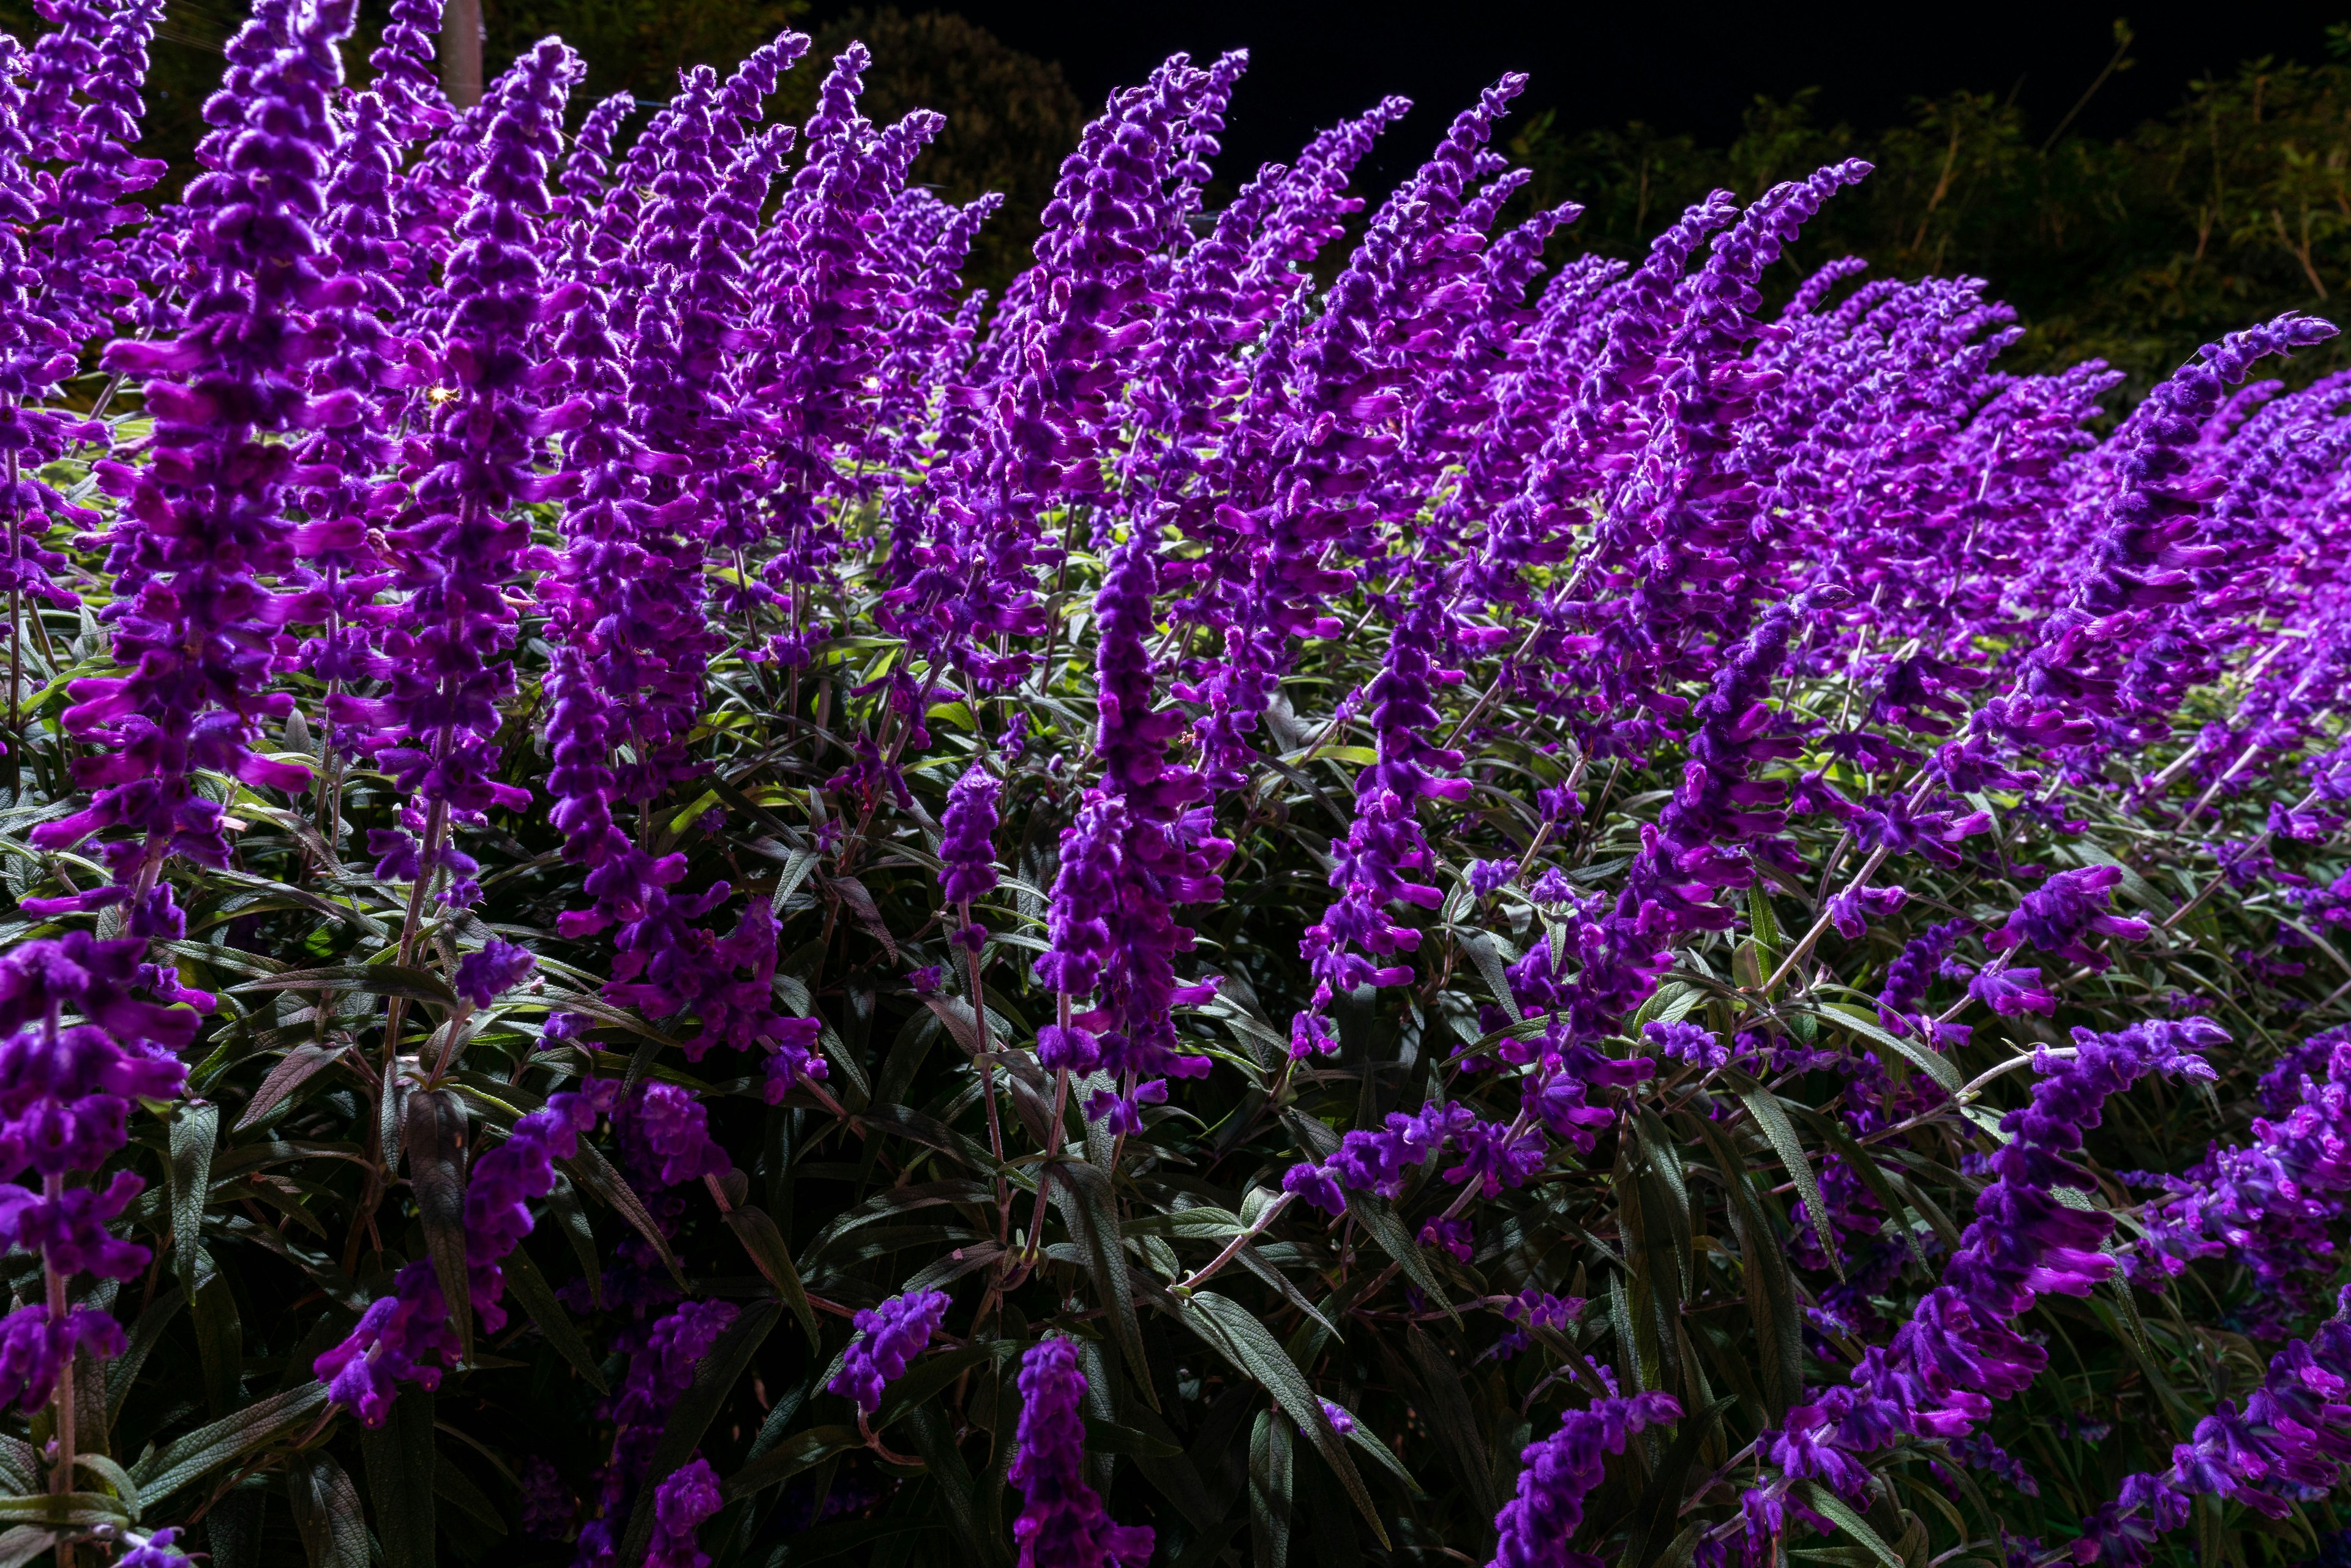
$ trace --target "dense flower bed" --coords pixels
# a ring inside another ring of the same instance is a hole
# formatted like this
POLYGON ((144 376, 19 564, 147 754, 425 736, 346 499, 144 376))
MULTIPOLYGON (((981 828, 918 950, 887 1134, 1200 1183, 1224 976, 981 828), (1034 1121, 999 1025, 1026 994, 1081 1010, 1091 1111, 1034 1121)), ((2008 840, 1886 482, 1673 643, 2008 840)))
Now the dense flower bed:
POLYGON ((1243 59, 1174 60, 1110 103, 1065 166, 1033 267, 992 302, 956 281, 992 203, 950 208, 907 177, 937 118, 862 119, 860 48, 821 64, 788 33, 725 78, 697 69, 614 161, 630 99, 566 112, 580 61, 549 39, 460 114, 433 85, 431 0, 396 0, 365 91, 343 82, 353 0, 264 0, 231 47, 197 180, 169 204, 133 150, 155 0, 44 0, 50 30, 0 58, 0 431, 10 625, 0 977, 0 1223, 14 1302, 0 1327, 0 1556, 156 1564, 705 1563, 1334 1564, 2281 1563, 2333 1552, 2350 1427, 2351 997, 2345 483, 2351 382, 2255 379, 2332 328, 2289 316, 2218 342, 2110 423, 2108 372, 2002 373, 2011 316, 1969 278, 1896 283, 1834 266, 1764 308, 1780 248, 1865 165, 1691 208, 1637 265, 1540 262, 1573 206, 1503 222, 1524 180, 1489 145, 1520 80, 1497 83, 1375 212, 1346 192, 1393 99, 1206 207, 1209 165, 1243 59), (824 73, 813 120, 771 126, 763 105, 787 69, 824 73))

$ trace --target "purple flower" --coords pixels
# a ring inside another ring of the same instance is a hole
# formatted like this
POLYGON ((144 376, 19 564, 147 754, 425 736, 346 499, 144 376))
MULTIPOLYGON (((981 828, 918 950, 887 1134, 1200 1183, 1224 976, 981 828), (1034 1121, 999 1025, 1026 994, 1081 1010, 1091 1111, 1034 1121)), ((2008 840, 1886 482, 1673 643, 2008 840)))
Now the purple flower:
POLYGON ((1624 1452, 1629 1437, 1652 1426, 1677 1420, 1682 1411, 1671 1395, 1647 1392, 1626 1398, 1597 1399, 1589 1409, 1568 1411, 1554 1435, 1526 1447, 1515 1496, 1495 1519, 1499 1541, 1494 1560, 1499 1568, 1573 1568, 1580 1560, 1568 1545, 1582 1520, 1584 1499, 1603 1481, 1604 1457, 1624 1452))
POLYGON ((230 857, 219 803, 197 787, 199 769, 230 773, 253 785, 292 790, 309 782, 307 769, 266 759, 251 747, 259 726, 291 711, 291 694, 269 692, 278 607, 261 578, 282 575, 291 564, 290 528, 278 511, 287 452, 266 437, 360 419, 363 407, 347 394, 308 399, 299 382, 318 342, 296 318, 326 299, 311 221, 333 131, 328 102, 341 83, 338 43, 352 23, 350 6, 310 11, 298 30, 255 20, 239 35, 238 54, 254 62, 246 91, 221 96, 242 137, 233 167, 215 167, 190 183, 185 204, 205 268, 192 288, 183 335, 169 341, 118 341, 105 351, 108 368, 145 380, 155 447, 173 456, 125 476, 131 499, 110 538, 115 662, 131 674, 75 681, 64 727, 98 752, 77 768, 77 781, 95 791, 85 810, 33 830, 42 848, 66 848, 92 834, 129 830, 98 849, 120 881, 138 893, 129 934, 178 938, 185 925, 155 875, 172 854, 219 867, 230 857))
POLYGON ((1440 1248, 1465 1265, 1470 1262, 1474 1254, 1474 1228, 1465 1218, 1436 1216, 1425 1223, 1417 1238, 1421 1246, 1440 1248))
POLYGON ((482 949, 463 957, 454 980, 455 988, 476 1008, 487 1008, 501 995, 522 982, 535 967, 536 956, 522 946, 494 937, 482 949))
POLYGON ((950 789, 942 822, 941 883, 943 895, 949 904, 965 904, 989 892, 998 883, 992 838, 997 826, 998 781, 983 764, 974 763, 950 789))
POLYGON ((1900 909, 1908 896, 1902 887, 1871 888, 1855 885, 1832 896, 1827 906, 1829 916, 1839 935, 1849 940, 1860 940, 1865 934, 1868 916, 1888 917, 1900 909))
POLYGON ((624 1114, 630 1137, 643 1141, 664 1184, 672 1185, 724 1174, 733 1167, 726 1153, 709 1139, 707 1110, 687 1091, 673 1084, 649 1081, 643 1084, 624 1114))
POLYGON ((1026 1500, 1013 1528, 1020 1568, 1141 1568, 1154 1550, 1155 1531, 1148 1526, 1121 1526, 1110 1519, 1100 1498, 1082 1479, 1084 1429, 1080 1409, 1088 1385, 1071 1341, 1054 1337, 1039 1343, 1024 1354, 1018 1384, 1023 1402, 1018 1427, 1018 1450, 1008 1476, 1026 1500))
POLYGON ((702 1523, 718 1512, 723 1503, 716 1473, 706 1459, 698 1457, 664 1479, 655 1490, 655 1524, 648 1547, 647 1568, 708 1568, 711 1559, 698 1549, 695 1533, 702 1523))
POLYGON ((1531 1285, 1507 1303, 1502 1310, 1506 1318, 1531 1327, 1559 1330, 1567 1328, 1581 1312, 1585 1303, 1583 1298, 1553 1296, 1531 1285))
POLYGON ((844 1353, 841 1369, 827 1385, 828 1391, 853 1400, 862 1413, 870 1416, 879 1409, 883 1387, 903 1374, 908 1362, 923 1350, 937 1329, 950 1303, 950 1297, 941 1291, 921 1291, 893 1297, 871 1311, 859 1311, 853 1322, 859 1336, 844 1353))
POLYGON ((1652 1021, 1644 1025, 1643 1035, 1647 1043, 1665 1056, 1688 1061, 1709 1070, 1728 1064, 1731 1053, 1713 1030, 1687 1021, 1652 1021))
POLYGON ((176 1547, 180 1530, 173 1527, 158 1530, 142 1542, 126 1531, 123 1539, 136 1543, 116 1560, 115 1568, 175 1568, 190 1560, 176 1547))
POLYGON ((1977 972, 1969 981, 1968 995, 1991 1008, 1995 1013, 2004 1017, 2033 1012, 2053 1017, 2057 998, 2041 984, 2041 971, 2036 967, 1987 968, 1977 972))
MULTIPOLYGON (((625 1529, 636 1497, 648 1474, 668 1411, 692 1386, 696 1367, 737 1315, 730 1302, 689 1302, 658 1322, 632 1356, 619 1390, 599 1415, 619 1427, 611 1460, 599 1474, 598 1514, 580 1528, 575 1563, 579 1568, 620 1568, 618 1531, 625 1529)), ((695 1480, 680 1484, 675 1530, 669 1532, 673 1550, 693 1551, 693 1530, 708 1513, 694 1513, 704 1500, 715 1501, 715 1487, 705 1493, 695 1480)), ((662 1492, 656 1490, 656 1523, 662 1492)))
POLYGON ((1997 952, 2025 943, 2071 962, 2104 971, 2111 961, 2083 945, 2085 934, 2099 934, 2125 939, 2145 938, 2153 929, 2145 920, 2105 914, 2106 902, 2124 874, 2120 866, 2102 864, 2051 874, 2039 889, 2028 894, 2002 926, 1986 936, 1985 946, 1997 952))
POLYGON ((555 1467, 541 1456, 535 1454, 527 1457, 520 1474, 521 1525, 525 1534, 535 1539, 559 1541, 568 1535, 578 1511, 578 1503, 555 1467))
POLYGON ((1476 860, 1468 868, 1468 880, 1474 894, 1480 899, 1490 896, 1513 880, 1517 870, 1516 862, 1509 860, 1476 860))

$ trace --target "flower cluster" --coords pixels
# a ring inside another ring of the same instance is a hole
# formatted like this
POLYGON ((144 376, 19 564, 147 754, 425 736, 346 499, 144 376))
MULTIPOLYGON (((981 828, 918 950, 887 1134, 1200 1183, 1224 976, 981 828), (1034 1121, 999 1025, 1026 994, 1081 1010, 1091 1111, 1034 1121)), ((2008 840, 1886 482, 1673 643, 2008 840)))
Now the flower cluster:
POLYGON ((987 1560, 987 1486, 1011 1481, 1025 1568, 1296 1552, 1301 1518, 1333 1560, 1466 1550, 1503 1490, 1486 1456, 1524 1448, 1497 1562, 1773 1561, 1807 1531, 1926 1561, 2031 1531, 2081 1562, 2140 1563, 2187 1517, 2321 1516, 2351 1454, 2351 1313, 2316 1322, 2351 1202, 2351 1071, 2335 934, 2351 923, 2351 374, 2252 378, 2333 328, 2294 314, 2223 338, 2132 403, 2105 367, 2007 368, 2022 327, 1980 280, 1782 267, 1867 167, 1840 161, 1754 193, 1703 193, 1630 262, 1585 250, 1573 201, 1531 206, 1507 120, 1527 78, 1495 81, 1374 204, 1349 185, 1410 106, 1385 99, 1255 172, 1221 162, 1247 56, 1176 57, 1108 101, 1062 164, 1029 264, 991 296, 961 276, 999 200, 943 201, 925 148, 969 131, 925 108, 879 121, 875 55, 782 31, 654 103, 572 104, 584 62, 547 38, 461 106, 437 86, 434 4, 395 0, 358 92, 353 0, 255 0, 177 201, 136 146, 160 0, 40 0, 41 37, 0 42, 0 493, 11 699, 0 770, 0 1232, 15 1298, 0 1326, 1 1472, 125 1560, 249 1557, 268 1488, 314 1550, 372 1540, 391 1563, 482 1555, 479 1492, 590 1567, 733 1568, 805 1523, 893 1562, 987 1560), (797 68, 806 123, 770 117, 797 68))

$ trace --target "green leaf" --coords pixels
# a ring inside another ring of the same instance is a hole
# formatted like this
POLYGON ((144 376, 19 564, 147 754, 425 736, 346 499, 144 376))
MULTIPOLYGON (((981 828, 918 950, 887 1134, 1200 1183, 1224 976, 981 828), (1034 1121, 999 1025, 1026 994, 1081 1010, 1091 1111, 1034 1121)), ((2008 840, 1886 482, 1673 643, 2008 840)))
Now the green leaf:
POLYGON ((219 1270, 207 1249, 199 1244, 193 1250, 194 1288, 191 1301, 191 1314, 196 1334, 200 1364, 209 1412, 221 1416, 235 1408, 241 1396, 244 1348, 242 1321, 227 1274, 219 1270))
POLYGON ((1393 1549, 1364 1481, 1309 1382, 1259 1319, 1234 1301, 1203 1290, 1178 1302, 1177 1314, 1196 1333, 1271 1394, 1280 1406, 1296 1421, 1343 1485, 1360 1512, 1372 1526, 1384 1549, 1393 1549))
POLYGON ((922 1358, 901 1377, 888 1385, 882 1404, 868 1423, 877 1433, 908 1416, 957 1380, 966 1371, 987 1362, 1009 1360, 1019 1348, 1015 1342, 1005 1340, 973 1344, 922 1358))
POLYGON ((41 1523, 55 1526, 94 1527, 103 1525, 123 1526, 132 1522, 119 1500, 103 1492, 69 1492, 0 1499, 0 1521, 41 1523))
POLYGON ((1083 1253, 1097 1296, 1106 1309, 1113 1335, 1143 1398, 1155 1411, 1160 1407, 1142 1342, 1140 1325, 1108 1183, 1101 1171, 1091 1164, 1071 1160, 1056 1166, 1051 1198, 1083 1253))
POLYGON ((860 1226, 925 1207, 946 1204, 987 1206, 993 1203, 994 1190, 988 1184, 966 1177, 887 1188, 829 1220, 805 1249, 802 1257, 812 1269, 822 1260, 828 1249, 842 1236, 860 1226))
POLYGON ((1085 1446, 1088 1450, 1116 1454, 1131 1458, 1164 1459, 1181 1457, 1185 1451, 1180 1444, 1152 1437, 1136 1429, 1104 1420, 1089 1417, 1085 1422, 1085 1446))
POLYGON ((1741 1271, 1747 1305, 1756 1328, 1755 1349, 1761 1391, 1771 1420, 1776 1422, 1802 1396, 1804 1360, 1802 1330, 1785 1251, 1772 1234, 1750 1186, 1747 1169, 1722 1130, 1710 1119, 1686 1114, 1714 1158, 1730 1198, 1730 1218, 1741 1249, 1741 1271))
POLYGON ((351 1479, 331 1455, 322 1450, 312 1450, 296 1456, 287 1468, 287 1489, 290 1507, 310 1568, 368 1568, 370 1558, 368 1534, 363 1521, 360 1499, 351 1479))
POLYGON ((1497 1002, 1501 1005, 1511 1018, 1517 1018, 1520 1013, 1495 939, 1484 932, 1457 927, 1456 934, 1497 1002))
POLYGON ((1405 1339, 1412 1369, 1420 1385, 1421 1398, 1413 1402, 1427 1419, 1456 1469, 1469 1488, 1472 1502, 1480 1518, 1490 1518, 1499 1509, 1499 1500, 1494 1494, 1488 1445, 1479 1428, 1467 1389, 1464 1373, 1418 1324, 1410 1325, 1405 1339))
POLYGON ((350 991, 423 1001, 453 1010, 458 1006, 458 998, 442 979, 429 971, 390 964, 367 964, 289 971, 242 983, 230 988, 232 994, 278 990, 350 991))
POLYGON ((1806 1121, 1821 1132, 1847 1168, 1855 1173, 1887 1212, 1889 1224, 1899 1231, 1916 1261, 1923 1268, 1930 1267, 1925 1252, 1911 1227, 1901 1218, 1905 1205, 1872 1155, 1855 1141, 1834 1116, 1809 1113, 1806 1121))
POLYGON ((1812 1479, 1802 1479, 1795 1484, 1807 1505, 1862 1545, 1887 1568, 1906 1568, 1902 1558, 1836 1493, 1812 1479))
POLYGON ((906 1422, 916 1453, 925 1461, 929 1480, 942 1499, 952 1531, 964 1544, 964 1561, 999 1563, 1009 1558, 1004 1543, 982 1529, 974 1479, 946 1422, 937 1410, 925 1405, 914 1410, 906 1422))
POLYGON ((465 1115, 461 1103, 453 1092, 418 1090, 409 1095, 404 1131, 404 1145, 410 1176, 434 1271, 458 1334, 464 1362, 473 1361, 473 1322, 464 1220, 465 1182, 463 1168, 465 1115))
POLYGON ((601 1260, 590 1225, 581 1204, 577 1186, 566 1176, 559 1176, 547 1199, 548 1214, 571 1250, 589 1291, 591 1308, 602 1309, 601 1260))
POLYGON ((688 1460, 726 1399, 736 1393, 752 1360, 782 1313, 778 1302, 762 1299, 744 1307, 696 1365, 691 1387, 673 1404, 642 1484, 619 1556, 622 1562, 633 1563, 643 1560, 654 1521, 653 1507, 657 1486, 688 1460))
POLYGON ((1348 1211, 1426 1297, 1458 1322, 1459 1317, 1418 1246, 1389 1201, 1373 1193, 1350 1191, 1345 1194, 1348 1211))
POLYGON ((44 1479, 44 1464, 39 1451, 22 1439, 0 1433, 0 1491, 19 1495, 31 1493, 41 1489, 44 1479))
POLYGON ((742 1467, 721 1483, 721 1497, 731 1501, 789 1479, 843 1452, 863 1447, 863 1440, 852 1427, 824 1426, 791 1436, 742 1467))
POLYGON ((298 1045, 273 1065, 235 1124, 238 1132, 255 1124, 312 1076, 339 1059, 348 1048, 342 1045, 324 1046, 307 1041, 298 1045))
POLYGON ((1254 1568, 1286 1568, 1294 1506, 1290 1427, 1279 1411, 1260 1410, 1255 1417, 1249 1454, 1249 1486, 1254 1568))
POLYGON ((820 1333, 816 1315, 778 1225, 762 1208, 745 1204, 726 1212, 724 1218, 754 1262, 799 1320, 813 1354, 820 1347, 820 1333))
POLYGON ((1705 1439, 1718 1423, 1720 1413, 1735 1401, 1726 1395, 1703 1410, 1683 1416, 1675 1437, 1650 1473, 1649 1482, 1632 1511, 1630 1535, 1620 1559, 1623 1568, 1649 1568, 1666 1552, 1685 1494, 1685 1483, 1705 1439))
POLYGON ((219 1107, 209 1103, 189 1103, 179 1106, 171 1124, 169 1136, 171 1219, 177 1276, 183 1290, 193 1295, 198 1254, 202 1251, 202 1219, 210 1186, 210 1172, 218 1138, 219 1107))
POLYGON ((914 1516, 890 1516, 878 1519, 847 1521, 793 1534, 765 1559, 763 1568, 797 1568, 856 1553, 862 1563, 907 1560, 905 1552, 886 1554, 875 1549, 883 1543, 942 1529, 935 1521, 914 1516))
POLYGON ((385 1426, 359 1434, 370 1501, 387 1568, 435 1568, 436 1500, 434 1480, 438 1459, 434 1433, 434 1394, 418 1386, 401 1387, 385 1426))
POLYGON ((1759 875, 1748 886, 1746 898, 1752 938, 1758 946, 1763 972, 1767 977, 1776 966, 1776 954, 1782 944, 1782 938, 1764 879, 1759 875))
POLYGON ((1348 1441, 1365 1452, 1400 1480, 1416 1496, 1426 1496, 1425 1490, 1382 1439, 1375 1435, 1365 1422, 1358 1420, 1345 1436, 1348 1441))
POLYGON ((112 1459, 102 1454, 76 1454, 74 1462, 78 1470, 85 1470, 97 1477, 123 1505, 131 1522, 138 1523, 141 1511, 141 1498, 139 1489, 129 1474, 112 1459))
POLYGON ((599 1394, 611 1392, 592 1352, 525 1247, 517 1246, 500 1264, 509 1290, 549 1343, 599 1394))
POLYGON ((1957 1092, 1964 1083, 1958 1069, 1949 1059, 1917 1040, 1896 1036, 1883 1028, 1861 1008, 1853 1004, 1831 1002, 1823 1004, 1816 1015, 1836 1027, 1860 1034, 1874 1043, 1896 1051, 1949 1091, 1957 1092))
POLYGON ((232 1416, 193 1431, 141 1457, 129 1471, 150 1507, 175 1490, 310 1423, 327 1402, 326 1385, 315 1381, 260 1400, 232 1416))
POLYGON ((583 1140, 579 1143, 576 1157, 557 1164, 570 1178, 618 1211, 652 1246, 682 1290, 686 1282, 667 1238, 627 1181, 614 1169, 594 1145, 583 1140))
POLYGON ((1844 1277, 1827 1209, 1803 1147, 1776 1095, 1741 1075, 1734 1076, 1726 1071, 1725 1074, 1764 1134, 1803 1200, 1825 1256, 1841 1281, 1844 1277))

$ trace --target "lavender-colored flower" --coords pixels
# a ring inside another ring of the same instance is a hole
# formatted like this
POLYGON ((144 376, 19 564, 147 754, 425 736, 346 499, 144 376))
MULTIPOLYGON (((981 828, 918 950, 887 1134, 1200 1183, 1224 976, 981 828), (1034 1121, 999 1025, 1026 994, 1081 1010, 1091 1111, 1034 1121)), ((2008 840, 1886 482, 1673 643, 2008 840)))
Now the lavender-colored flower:
POLYGON ((997 826, 998 779, 983 764, 974 763, 952 787, 942 821, 941 885, 943 895, 950 904, 967 904, 993 889, 998 882, 992 837, 997 826))
POLYGON ((199 769, 231 773, 252 784, 290 790, 308 783, 308 770, 266 758, 251 747, 258 726, 291 711, 291 694, 268 692, 277 609, 261 580, 291 565, 290 528, 278 510, 289 450, 266 436, 359 419, 363 409, 348 394, 308 399, 299 378, 317 344, 296 317, 325 300, 314 228, 326 156, 334 138, 328 103, 341 81, 338 44, 352 24, 349 0, 310 11, 300 28, 282 37, 258 19, 241 33, 240 53, 256 60, 247 91, 230 104, 245 132, 234 167, 209 171, 189 185, 186 209, 201 236, 205 273, 176 340, 112 344, 103 362, 121 374, 144 376, 155 445, 173 459, 113 476, 130 503, 112 538, 114 659, 132 674, 76 681, 64 727, 100 752, 78 768, 78 781, 97 791, 85 810, 34 830, 36 842, 57 849, 123 828, 99 849, 131 898, 130 935, 175 939, 185 925, 159 873, 172 854, 218 867, 230 856, 219 803, 197 786, 199 769))
POLYGON ((1020 1568, 1138 1568, 1151 1557, 1155 1534, 1149 1526, 1120 1526, 1110 1519, 1100 1497, 1083 1480, 1083 1423, 1080 1413, 1087 1385, 1072 1342, 1056 1337, 1038 1343, 1024 1354, 1019 1383, 1023 1402, 1018 1429, 1018 1451, 1008 1475, 1026 1500, 1013 1528, 1020 1568))
MULTIPOLYGON (((619 1532, 625 1528, 635 1500, 649 1472, 669 1408, 692 1387, 696 1366, 737 1317, 737 1309, 727 1301, 686 1302, 657 1323, 633 1355, 618 1391, 601 1414, 619 1427, 611 1461, 599 1474, 598 1514, 581 1527, 574 1561, 577 1568, 620 1568, 619 1532)), ((693 1530, 701 1518, 685 1522, 690 1506, 678 1515, 684 1538, 684 1550, 692 1552, 693 1530)), ((688 1482, 683 1496, 697 1507, 702 1494, 688 1482)))
POLYGON ((2122 881, 2122 867, 2112 865, 2096 865, 2052 874, 2040 887, 2026 894, 2003 925, 1985 936, 1985 946, 1998 952, 2024 942, 2067 961, 2104 971, 2111 961, 2085 946, 2083 936, 2092 933, 2125 939, 2143 938, 2153 929, 2145 920, 2106 914, 2105 906, 2112 891, 2122 881))
POLYGON ((543 1457, 533 1453, 526 1458, 520 1473, 521 1524, 524 1533, 535 1539, 559 1541, 569 1533, 578 1512, 578 1502, 554 1466, 543 1457))
POLYGON ((841 1369, 827 1385, 828 1391, 852 1399, 865 1416, 878 1411, 883 1387, 903 1374, 908 1362, 922 1351, 940 1325, 951 1299, 941 1291, 919 1291, 890 1298, 872 1310, 860 1310, 853 1322, 859 1335, 845 1351, 841 1369))
POLYGON ((484 1009, 528 977, 537 964, 535 956, 521 946, 493 937, 483 948, 464 957, 454 978, 454 988, 474 1006, 484 1009))
POLYGON ((1516 863, 1508 860, 1477 860, 1470 863, 1467 872, 1467 878, 1474 894, 1480 899, 1489 897, 1514 880, 1517 869, 1516 863))
POLYGON ((647 1568, 708 1568, 711 1559, 698 1549, 695 1533, 702 1523, 718 1512, 723 1503, 716 1473, 706 1459, 696 1458, 664 1479, 655 1490, 655 1525, 648 1547, 647 1568))
POLYGON ((1580 1559, 1567 1545, 1582 1521, 1583 1501, 1603 1480, 1604 1456, 1623 1453, 1629 1437, 1652 1426, 1677 1420, 1682 1413, 1672 1395, 1647 1392, 1625 1398, 1597 1399, 1589 1409, 1567 1411, 1557 1432, 1525 1448, 1516 1494, 1497 1517, 1498 1546, 1490 1568, 1572 1568, 1580 1559))
POLYGON ((125 1539, 132 1544, 116 1560, 115 1568, 176 1568, 191 1560, 176 1546, 180 1530, 174 1527, 158 1530, 143 1540, 125 1531, 125 1539))

